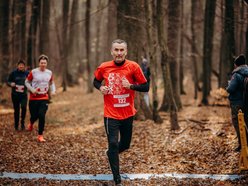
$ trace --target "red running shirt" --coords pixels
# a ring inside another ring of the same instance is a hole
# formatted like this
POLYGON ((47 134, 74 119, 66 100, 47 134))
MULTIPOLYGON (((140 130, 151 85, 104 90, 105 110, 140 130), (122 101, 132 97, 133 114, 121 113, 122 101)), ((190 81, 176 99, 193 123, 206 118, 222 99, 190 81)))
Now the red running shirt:
POLYGON ((122 79, 125 78, 132 84, 141 84, 146 83, 146 79, 140 67, 136 62, 132 61, 126 59, 124 64, 118 67, 113 61, 103 62, 96 70, 94 74, 96 79, 100 81, 105 80, 105 86, 108 86, 108 94, 104 95, 104 117, 108 117, 116 119, 125 119, 135 115, 136 111, 134 107, 134 100, 135 90, 127 89, 122 86, 122 79))

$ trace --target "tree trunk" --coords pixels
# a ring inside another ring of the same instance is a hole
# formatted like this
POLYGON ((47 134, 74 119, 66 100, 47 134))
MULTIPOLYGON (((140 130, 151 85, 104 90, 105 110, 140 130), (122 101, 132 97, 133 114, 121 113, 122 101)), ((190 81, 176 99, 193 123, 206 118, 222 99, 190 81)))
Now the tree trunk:
POLYGON ((36 38, 38 26, 40 11, 40 0, 34 0, 32 4, 32 8, 30 24, 29 31, 28 44, 27 51, 28 55, 27 62, 27 66, 30 68, 34 68, 36 65, 36 38))
POLYGON ((5 82, 7 81, 8 73, 8 65, 10 61, 9 58, 10 53, 9 42, 9 5, 9 1, 0 1, 0 41, 1 46, 0 47, 1 51, 0 56, 1 63, 0 68, 0 74, 1 74, 0 78, 0 83, 5 82))
POLYGON ((186 92, 185 92, 183 83, 184 77, 184 70, 183 66, 184 62, 184 39, 183 35, 184 31, 184 20, 183 22, 184 14, 184 10, 183 12, 184 7, 184 3, 182 0, 180 7, 180 11, 181 15, 180 16, 181 20, 180 25, 180 61, 179 59, 180 70, 179 68, 180 72, 179 76, 180 78, 180 94, 186 94, 186 92))
POLYGON ((67 61, 68 68, 66 74, 67 72, 66 78, 67 76, 67 80, 68 86, 72 86, 76 84, 77 84, 78 80, 77 73, 77 69, 76 71, 77 66, 75 63, 76 59, 75 61, 74 55, 77 51, 77 47, 76 49, 75 46, 76 40, 78 40, 77 36, 77 25, 75 24, 77 20, 78 6, 78 2, 77 0, 73 0, 72 3, 70 14, 70 21, 67 27, 68 27, 69 32, 68 35, 68 41, 66 49, 68 51, 67 54, 67 61), (68 63, 69 60, 70 63, 68 63))
POLYGON ((233 0, 226 0, 225 3, 225 7, 224 26, 224 31, 222 35, 222 39, 221 48, 222 49, 220 54, 221 58, 220 65, 220 78, 219 83, 220 81, 220 87, 224 88, 227 86, 227 82, 230 77, 229 76, 233 68, 233 58, 235 55, 235 48, 234 29, 234 17, 233 0))
POLYGON ((68 0, 63 0, 63 14, 62 12, 63 17, 63 21, 62 34, 61 32, 62 38, 60 40, 62 44, 62 51, 61 49, 62 54, 60 53, 61 57, 62 55, 63 72, 62 79, 62 83, 63 91, 65 91, 67 90, 68 82, 68 49, 67 51, 68 43, 68 27, 69 7, 70 4, 68 0))
POLYGON ((245 31, 246 27, 245 20, 245 15, 248 13, 244 10, 248 8, 245 8, 245 2, 243 1, 235 1, 233 2, 234 14, 234 19, 235 37, 235 51, 237 55, 244 53, 245 43, 245 31))
MULTIPOLYGON (((168 34, 167 38, 168 52, 168 59, 170 67, 172 85, 173 87, 174 96, 177 106, 178 110, 182 108, 182 105, 180 97, 180 79, 179 74, 180 76, 179 65, 178 57, 179 55, 179 43, 180 39, 179 35, 180 27, 180 1, 178 0, 169 0, 168 13, 168 34)), ((167 111, 168 111, 169 107, 168 103, 170 101, 168 96, 168 92, 164 92, 164 94, 162 104, 160 110, 167 111)))
POLYGON ((173 93, 173 89, 172 85, 171 76, 168 59, 168 50, 166 46, 165 26, 164 24, 165 10, 163 6, 165 4, 164 0, 157 0, 157 11, 158 19, 157 23, 158 31, 158 39, 161 52, 161 63, 162 71, 164 86, 164 90, 167 94, 168 92, 169 104, 168 102, 170 112, 171 130, 175 130, 180 128, 178 123, 177 110, 178 110, 177 107, 173 93))
POLYGON ((248 60, 248 25, 247 23, 246 34, 246 47, 245 52, 246 56, 246 60, 248 60))
POLYGON ((182 108, 182 105, 180 97, 180 90, 179 63, 178 59, 179 53, 179 43, 180 39, 179 35, 180 27, 180 0, 169 0, 168 11, 168 35, 167 40, 169 56, 169 60, 171 71, 171 77, 174 95, 175 100, 177 105, 177 108, 180 109, 182 108))
MULTIPOLYGON (((246 25, 246 36, 245 47, 246 45, 245 49, 246 61, 248 61, 248 22, 246 25)), ((248 20, 248 14, 247 12, 246 20, 248 20)), ((246 2, 248 6, 248 1, 246 1, 246 2)))
POLYGON ((14 39, 12 40, 13 42, 13 60, 16 62, 21 58, 25 59, 26 57, 26 39, 25 35, 26 31, 26 0, 21 1, 15 0, 14 1, 14 9, 13 13, 14 13, 13 19, 14 23, 14 32, 13 30, 14 36, 13 34, 14 39))
POLYGON ((214 21, 216 5, 216 0, 206 0, 205 16, 204 29, 204 38, 203 57, 203 93, 202 104, 207 105, 208 105, 208 98, 211 88, 211 79, 212 59, 213 40, 214 22, 214 21))
MULTIPOLYGON (((103 16, 103 12, 101 11, 99 12, 98 13, 98 17, 96 21, 96 42, 95 49, 96 53, 95 58, 94 65, 93 69, 96 69, 97 68, 100 56, 99 53, 100 55, 100 49, 101 51, 100 47, 101 45, 100 41, 101 27, 101 23, 103 19, 102 20, 103 16)), ((97 8, 99 11, 102 8, 103 4, 102 0, 99 0, 97 8)))
POLYGON ((114 39, 116 39, 117 35, 117 1, 115 0, 109 0, 108 14, 108 18, 107 33, 108 31, 107 35, 108 39, 107 38, 108 43, 107 47, 108 47, 106 51, 109 51, 106 55, 106 58, 113 57, 110 54, 110 50, 110 46, 109 46, 114 39))
POLYGON ((151 73, 151 77, 153 96, 153 103, 152 107, 153 111, 153 120, 157 123, 161 123, 163 122, 158 112, 158 103, 157 88, 156 81, 157 83, 156 68, 156 63, 157 59, 156 58, 157 42, 156 35, 157 37, 156 29, 156 25, 154 22, 153 1, 151 0, 147 0, 145 3, 146 20, 147 30, 147 35, 148 49, 150 65, 151 73))
POLYGON ((198 73, 197 57, 197 43, 196 39, 197 21, 198 16, 196 14, 199 7, 199 3, 194 1, 195 0, 191 0, 191 32, 192 36, 191 51, 191 55, 193 66, 192 64, 193 70, 193 74, 192 72, 194 83, 194 99, 197 99, 198 97, 198 82, 199 84, 198 73))
POLYGON ((219 71, 218 86, 220 89, 221 85, 221 80, 224 79, 225 79, 223 71, 224 66, 223 59, 222 59, 224 54, 223 54, 222 50, 223 52, 224 46, 224 36, 223 38, 224 32, 224 28, 223 30, 224 24, 224 0, 221 0, 221 29, 222 27, 221 32, 220 48, 220 52, 219 67, 219 71))
POLYGON ((93 91, 92 78, 91 74, 92 70, 90 69, 92 69, 90 61, 90 43, 91 45, 90 40, 90 14, 91 6, 91 2, 92 1, 88 0, 86 2, 86 11, 85 18, 86 16, 85 25, 85 37, 86 51, 87 67, 88 78, 87 81, 88 87, 87 91, 88 93, 92 93, 93 91))
POLYGON ((39 50, 41 55, 42 53, 47 55, 50 56, 49 44, 50 42, 49 38, 49 34, 50 26, 49 28, 50 11, 50 0, 45 0, 41 1, 42 5, 41 4, 42 9, 41 12, 40 29, 40 37, 39 42, 40 40, 40 48, 39 50))
MULTIPOLYGON (((144 13, 143 4, 143 0, 134 1, 128 0, 118 0, 117 13, 117 37, 120 37, 120 39, 124 39, 128 44, 128 59, 138 62, 142 54, 142 48, 145 38, 145 29, 143 26, 144 22, 143 21, 144 13)), ((142 104, 144 102, 142 94, 136 91, 135 106, 138 112, 136 114, 135 119, 141 120, 150 119, 151 113, 151 111, 149 107, 143 107, 142 104)))
POLYGON ((26 50, 26 46, 27 42, 26 37, 26 0, 23 0, 21 4, 21 8, 20 6, 21 12, 20 11, 21 15, 20 32, 21 32, 20 35, 21 42, 20 45, 20 57, 19 55, 18 59, 21 58, 25 60, 27 55, 26 50))

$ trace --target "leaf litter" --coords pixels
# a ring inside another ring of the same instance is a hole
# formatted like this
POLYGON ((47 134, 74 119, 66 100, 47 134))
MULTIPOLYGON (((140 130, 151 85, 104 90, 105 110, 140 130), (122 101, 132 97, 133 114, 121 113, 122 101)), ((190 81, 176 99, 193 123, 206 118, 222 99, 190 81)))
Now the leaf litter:
MULTIPOLYGON (((0 172, 34 173, 53 174, 111 174, 111 173, 105 153, 107 146, 106 136, 103 124, 103 102, 102 97, 98 91, 91 94, 86 94, 82 87, 75 87, 69 88, 67 92, 61 92, 52 99, 53 103, 49 105, 49 109, 47 115, 44 136, 47 141, 41 144, 36 141, 37 133, 37 122, 35 125, 35 130, 31 132, 23 131, 14 131, 13 122, 13 113, 9 111, 11 105, 5 106, 8 112, 0 111, 0 172)), ((178 113, 179 119, 180 130, 176 131, 170 131, 169 114, 164 112, 160 113, 164 121, 162 124, 155 124, 152 120, 142 121, 134 121, 134 125, 132 143, 130 149, 120 155, 120 169, 121 173, 135 174, 142 173, 148 173, 161 174, 165 173, 212 174, 238 174, 239 153, 233 151, 238 143, 231 123, 230 108, 222 103, 215 103, 211 106, 199 107, 193 103, 187 103, 182 110, 178 113)), ((232 180, 223 181, 208 179, 186 179, 164 178, 152 178, 149 180, 138 179, 134 180, 123 180, 124 185, 241 185, 248 184, 248 178, 245 173, 242 179, 231 181, 232 180)), ((1 178, 0 183, 4 185, 113 185, 113 181, 70 181, 39 179, 21 179, 15 180, 13 179, 1 178)), ((186 94, 182 99, 189 99, 186 94)), ((223 98, 216 97, 226 103, 223 98)), ((27 126, 29 115, 28 114, 26 120, 27 126)))

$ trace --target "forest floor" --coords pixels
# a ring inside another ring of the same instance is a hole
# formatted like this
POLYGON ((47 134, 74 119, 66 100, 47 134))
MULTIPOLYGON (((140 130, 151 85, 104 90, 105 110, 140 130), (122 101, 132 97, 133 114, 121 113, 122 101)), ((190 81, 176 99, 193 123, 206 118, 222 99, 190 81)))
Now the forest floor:
MULTIPOLYGON (((105 152, 107 145, 106 136, 103 125, 103 100, 101 94, 96 90, 91 94, 87 94, 83 86, 70 88, 65 92, 60 92, 52 99, 53 103, 49 105, 44 136, 46 143, 39 143, 36 141, 37 135, 37 130, 31 132, 23 131, 15 131, 13 125, 13 112, 10 99, 9 89, 5 87, 1 97, 6 97, 6 101, 0 105, 0 172, 32 173, 55 174, 111 174, 107 159, 105 152)), ((230 108, 227 106, 203 106, 199 107, 197 101, 194 100, 192 94, 182 95, 183 109, 178 113, 180 130, 176 131, 170 131, 169 114, 164 112, 159 112, 164 122, 161 124, 155 124, 152 120, 142 121, 134 121, 134 128, 131 148, 120 155, 120 167, 121 173, 133 174, 144 173, 152 173, 156 174, 171 173, 210 174, 238 174, 239 170, 239 153, 234 151, 237 145, 237 141, 234 130, 231 123, 230 108)), ((123 185, 221 185, 244 185, 248 184, 248 176, 244 175, 243 179, 222 181, 209 179, 187 179, 165 178, 155 178, 148 180, 136 179, 138 180, 124 180, 123 185)), ((113 181, 70 181, 39 179, 20 179, 0 178, 0 185, 112 185, 113 181)), ((26 124, 27 126, 29 115, 27 113, 26 124)), ((37 129, 37 122, 34 127, 37 129)))

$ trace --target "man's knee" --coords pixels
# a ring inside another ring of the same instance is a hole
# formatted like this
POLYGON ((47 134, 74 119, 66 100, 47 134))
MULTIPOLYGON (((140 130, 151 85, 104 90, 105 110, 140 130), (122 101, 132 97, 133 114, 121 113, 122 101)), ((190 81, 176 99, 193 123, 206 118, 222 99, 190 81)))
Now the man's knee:
POLYGON ((114 152, 112 151, 118 151, 119 146, 118 143, 119 142, 109 142, 109 151, 110 151, 114 152))
POLYGON ((119 149, 119 153, 123 153, 122 152, 129 149, 130 148, 130 144, 120 144, 119 149))

